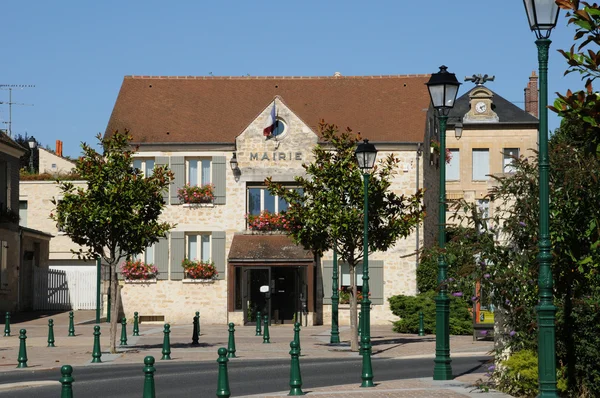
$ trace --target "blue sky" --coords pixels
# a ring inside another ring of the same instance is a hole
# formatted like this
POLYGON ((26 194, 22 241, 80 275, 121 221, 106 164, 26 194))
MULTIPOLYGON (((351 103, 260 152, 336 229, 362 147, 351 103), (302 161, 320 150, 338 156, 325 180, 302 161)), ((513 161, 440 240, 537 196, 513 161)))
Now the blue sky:
MULTIPOLYGON (((345 75, 416 74, 436 72, 443 63, 463 81, 464 77, 479 73, 497 76, 486 86, 523 108, 523 90, 532 71, 538 68, 534 34, 529 30, 522 1, 431 0, 427 1, 344 1, 332 0, 274 1, 191 1, 73 1, 20 0, 5 2, 2 7, 2 63, 0 67, 0 84, 34 84, 35 88, 13 90, 13 102, 31 104, 35 106, 13 105, 12 110, 12 134, 27 134, 52 147, 58 138, 64 142, 63 154, 73 156, 80 155, 80 142, 95 143, 95 134, 104 132, 124 75, 194 75, 237 76, 288 75, 329 76, 338 71, 345 75)), ((578 90, 583 86, 576 75, 562 76, 567 64, 556 50, 570 48, 575 29, 567 26, 563 12, 552 35, 549 70, 549 98, 552 103, 556 92, 564 93, 568 88, 578 90)), ((0 105, 0 122, 8 122, 8 105, 0 105)), ((560 120, 550 114, 549 129, 558 127, 560 120)), ((8 102, 8 91, 0 91, 0 101, 8 102)), ((461 87, 460 95, 473 86, 466 81, 461 87)))

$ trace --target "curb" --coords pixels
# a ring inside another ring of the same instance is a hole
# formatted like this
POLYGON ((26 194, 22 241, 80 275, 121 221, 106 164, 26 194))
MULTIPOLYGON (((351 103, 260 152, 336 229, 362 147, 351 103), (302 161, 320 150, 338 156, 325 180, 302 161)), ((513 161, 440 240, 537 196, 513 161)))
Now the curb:
POLYGON ((56 385, 59 386, 61 385, 59 381, 45 380, 47 381, 36 381, 20 382, 14 383, 0 384, 0 391, 5 391, 13 389, 33 388, 37 387, 52 386, 56 385))

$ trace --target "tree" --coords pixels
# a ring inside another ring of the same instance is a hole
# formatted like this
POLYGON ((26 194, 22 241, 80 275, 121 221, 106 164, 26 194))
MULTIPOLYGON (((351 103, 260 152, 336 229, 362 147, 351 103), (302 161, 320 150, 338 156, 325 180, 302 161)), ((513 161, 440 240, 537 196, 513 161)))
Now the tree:
POLYGON ((580 120, 583 128, 572 137, 579 141, 588 151, 600 156, 600 95, 593 88, 593 83, 600 75, 600 50, 591 48, 590 45, 598 46, 600 42, 600 7, 597 3, 591 4, 585 1, 573 0, 557 0, 556 3, 563 9, 567 11, 568 24, 576 26, 576 31, 574 37, 575 44, 568 50, 558 50, 564 57, 569 65, 564 74, 579 73, 584 81, 584 90, 574 91, 569 90, 563 95, 559 94, 553 106, 548 107, 560 116, 570 120, 580 120))
POLYGON ((144 251, 146 247, 156 242, 175 226, 166 222, 160 222, 159 217, 165 205, 162 194, 173 179, 173 174, 165 167, 155 167, 152 175, 146 176, 132 165, 132 155, 134 151, 129 144, 131 137, 126 133, 115 132, 112 136, 103 139, 100 133, 97 137, 103 149, 103 153, 99 153, 86 143, 82 143, 83 154, 76 163, 76 170, 87 183, 87 188, 76 187, 69 181, 58 181, 63 199, 53 201, 56 212, 50 216, 65 233, 76 243, 86 248, 75 252, 79 258, 92 260, 100 257, 109 267, 110 280, 109 284, 110 298, 112 304, 110 336, 110 344, 111 352, 115 352, 117 327, 120 302, 120 288, 117 278, 117 263, 125 258, 129 258, 144 251))
MULTIPOLYGON (((266 183, 271 193, 285 199, 290 204, 286 214, 290 222, 290 234, 295 242, 319 256, 336 246, 340 259, 349 265, 351 285, 350 309, 351 315, 351 349, 358 350, 357 328, 357 289, 355 281, 356 267, 363 259, 363 177, 356 160, 354 152, 360 137, 352 133, 350 129, 340 134, 336 125, 326 124, 321 120, 319 131, 326 145, 318 145, 313 149, 314 161, 310 164, 303 164, 307 177, 296 177, 295 181, 303 191, 292 190, 267 178, 266 183)), ((410 196, 398 195, 390 190, 391 180, 398 166, 399 160, 391 154, 380 161, 371 175, 368 194, 369 200, 368 216, 369 252, 384 251, 393 246, 398 239, 408 236, 423 218, 422 190, 410 196)))

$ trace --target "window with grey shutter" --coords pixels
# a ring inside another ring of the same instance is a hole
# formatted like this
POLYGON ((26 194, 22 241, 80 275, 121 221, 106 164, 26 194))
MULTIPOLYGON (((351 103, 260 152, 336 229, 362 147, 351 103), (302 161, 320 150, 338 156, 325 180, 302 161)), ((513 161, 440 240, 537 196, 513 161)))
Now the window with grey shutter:
POLYGON ((184 232, 180 231, 171 232, 171 275, 171 280, 182 280, 184 276, 184 270, 182 266, 182 262, 184 258, 185 254, 185 236, 184 232))
POLYGON ((157 280, 168 280, 168 273, 169 269, 168 265, 168 239, 162 236, 155 245, 155 250, 154 257, 155 261, 154 263, 158 271, 157 280))
POLYGON ((332 288, 333 264, 333 260, 322 260, 323 268, 322 276, 323 294, 323 304, 332 304, 331 297, 333 293, 332 288))
POLYGON ((371 294, 370 299, 373 305, 383 305, 384 301, 384 287, 383 260, 369 260, 369 289, 371 294))
POLYGON ((215 194, 214 204, 221 205, 226 203, 226 175, 227 169, 226 160, 225 156, 212 156, 212 182, 214 185, 214 196, 215 194))
POLYGON ((178 190, 185 185, 185 161, 184 157, 180 156, 172 156, 170 159, 170 167, 174 175, 174 180, 170 188, 170 204, 179 204, 181 203, 178 197, 178 190))
MULTIPOLYGON (((158 166, 168 166, 169 164, 169 157, 156 157, 155 161, 155 165, 158 166)), ((163 191, 162 195, 163 199, 168 206, 169 202, 169 187, 168 185, 165 191, 163 191)))
POLYGON ((218 274, 217 279, 221 280, 225 278, 226 268, 226 258, 225 249, 226 233, 222 231, 212 231, 212 245, 211 250, 212 260, 217 270, 218 274))

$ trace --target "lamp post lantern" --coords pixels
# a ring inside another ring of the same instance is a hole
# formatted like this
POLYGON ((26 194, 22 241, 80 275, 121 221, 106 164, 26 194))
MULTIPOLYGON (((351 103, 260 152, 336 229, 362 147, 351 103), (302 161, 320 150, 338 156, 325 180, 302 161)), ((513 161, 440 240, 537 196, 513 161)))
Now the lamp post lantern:
POLYGON ((538 349, 539 397, 557 397, 556 366, 555 319, 556 308, 553 304, 553 282, 551 266, 551 244, 549 230, 549 167, 548 144, 548 111, 547 107, 548 95, 548 53, 551 42, 549 38, 552 30, 556 25, 560 9, 554 0, 523 0, 529 23, 530 29, 535 32, 538 55, 540 88, 539 89, 539 129, 538 134, 539 150, 538 154, 539 180, 539 201, 540 205, 539 224, 538 254, 537 259, 539 266, 538 286, 539 290, 539 303, 537 307, 538 327, 538 349))
POLYGON ((34 151, 37 146, 37 142, 33 136, 27 140, 28 145, 30 149, 29 164, 29 170, 32 175, 34 172, 34 158, 33 160, 34 155, 34 151))
POLYGON ((365 139, 364 142, 359 144, 355 152, 359 167, 363 174, 364 214, 363 218, 364 222, 363 237, 363 279, 361 308, 362 320, 361 336, 362 362, 361 387, 374 387, 371 359, 370 322, 370 308, 371 302, 369 298, 369 282, 368 259, 368 252, 369 248, 368 241, 368 190, 370 173, 374 166, 377 154, 376 147, 365 139))
POLYGON ((439 164, 440 175, 439 198, 439 222, 438 243, 440 250, 438 258, 438 278, 439 292, 435 299, 436 305, 436 353, 434 361, 435 362, 433 380, 449 380, 453 378, 452 373, 449 342, 449 298, 446 287, 447 271, 447 265, 444 252, 445 244, 446 204, 446 164, 445 160, 446 148, 446 127, 449 111, 453 108, 460 84, 454 74, 448 72, 446 66, 441 66, 439 72, 432 74, 427 84, 432 104, 436 111, 439 122, 440 159, 439 164))

